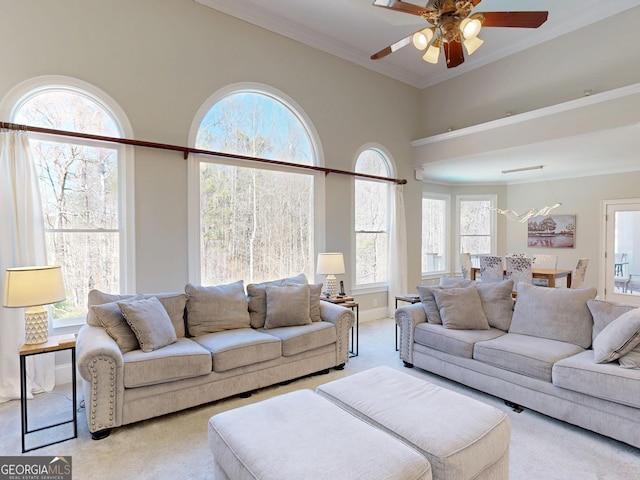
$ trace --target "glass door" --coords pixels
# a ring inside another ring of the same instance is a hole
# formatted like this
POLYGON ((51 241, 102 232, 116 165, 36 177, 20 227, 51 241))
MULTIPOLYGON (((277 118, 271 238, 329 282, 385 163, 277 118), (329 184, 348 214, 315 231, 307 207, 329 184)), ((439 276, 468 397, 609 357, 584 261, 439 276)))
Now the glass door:
POLYGON ((605 220, 606 224, 605 249, 605 299, 607 300, 640 306, 640 199, 624 199, 626 200, 605 201, 605 220))

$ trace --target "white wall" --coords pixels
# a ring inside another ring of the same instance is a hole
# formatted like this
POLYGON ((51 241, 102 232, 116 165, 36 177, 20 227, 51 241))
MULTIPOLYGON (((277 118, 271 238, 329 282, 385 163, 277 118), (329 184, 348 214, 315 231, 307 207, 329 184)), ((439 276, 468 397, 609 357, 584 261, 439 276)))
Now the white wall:
MULTIPOLYGON (((324 154, 324 166, 351 171, 356 151, 364 144, 377 141, 391 153, 398 168, 397 177, 409 179, 405 192, 408 215, 419 215, 421 184, 413 179, 409 141, 417 136, 420 91, 416 89, 187 0, 113 0, 108 2, 93 0, 60 0, 53 2, 37 0, 1 0, 0 30, 7 44, 0 51, 0 97, 18 83, 35 76, 53 74, 72 76, 93 84, 110 94, 127 113, 137 139, 186 146, 191 121, 201 104, 218 89, 237 82, 257 82, 273 86, 291 97, 308 115, 319 134, 324 154)), ((177 153, 137 148, 135 154, 136 250, 137 292, 182 290, 187 280, 187 162, 177 153)), ((326 182, 326 249, 344 251, 350 264, 352 194, 351 177, 330 174, 326 182)), ((409 256, 420 255, 419 227, 409 223, 409 256)), ((343 278, 347 287, 352 283, 350 271, 343 278)), ((412 267, 413 284, 421 273, 412 267)), ((370 299, 365 295, 360 301, 365 309, 370 299)))

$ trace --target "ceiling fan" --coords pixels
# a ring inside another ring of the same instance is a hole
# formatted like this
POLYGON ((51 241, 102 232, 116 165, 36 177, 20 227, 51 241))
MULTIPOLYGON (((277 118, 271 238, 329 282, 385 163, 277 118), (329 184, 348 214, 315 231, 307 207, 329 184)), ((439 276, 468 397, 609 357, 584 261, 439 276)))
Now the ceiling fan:
POLYGON ((426 62, 437 64, 441 48, 444 50, 447 68, 452 68, 464 63, 463 44, 470 56, 485 42, 478 37, 481 27, 502 27, 537 28, 548 19, 548 11, 494 12, 470 13, 482 0, 429 0, 425 7, 399 0, 375 0, 372 5, 422 17, 432 25, 415 32, 371 56, 373 60, 380 59, 413 42, 416 48, 427 51, 422 57, 426 62))

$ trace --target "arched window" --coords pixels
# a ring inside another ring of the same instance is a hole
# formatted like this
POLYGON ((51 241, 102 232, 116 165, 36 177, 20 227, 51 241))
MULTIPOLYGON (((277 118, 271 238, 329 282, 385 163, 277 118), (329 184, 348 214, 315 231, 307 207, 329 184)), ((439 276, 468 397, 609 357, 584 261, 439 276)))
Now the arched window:
MULTIPOLYGON (((248 284, 304 273, 313 280, 314 254, 314 211, 315 191, 318 174, 312 171, 255 162, 206 156, 197 156, 198 184, 192 191, 198 191, 199 213, 197 218, 199 263, 192 265, 191 279, 206 284, 228 283, 242 278, 248 284)), ((263 87, 234 88, 213 96, 198 124, 195 143, 196 148, 231 154, 309 165, 317 165, 317 151, 307 122, 290 100, 263 87)))
MULTIPOLYGON (((355 181, 355 287, 379 286, 387 284, 388 277, 389 207, 390 203, 390 188, 388 182, 371 179, 356 177, 355 181)), ((355 172, 384 177, 390 177, 392 174, 389 161, 382 151, 376 148, 367 148, 360 153, 356 161, 355 172)))
MULTIPOLYGON (((55 306, 53 313, 54 327, 72 324, 85 315, 88 292, 93 288, 116 294, 125 289, 127 281, 127 267, 132 259, 125 236, 125 147, 99 141, 47 134, 30 133, 29 138, 38 176, 45 223, 48 262, 62 267, 67 300, 55 306)), ((23 125, 117 137, 123 136, 123 129, 108 103, 112 100, 100 98, 98 90, 87 85, 91 92, 78 86, 78 81, 47 77, 22 86, 22 93, 12 104, 11 121, 23 125)))

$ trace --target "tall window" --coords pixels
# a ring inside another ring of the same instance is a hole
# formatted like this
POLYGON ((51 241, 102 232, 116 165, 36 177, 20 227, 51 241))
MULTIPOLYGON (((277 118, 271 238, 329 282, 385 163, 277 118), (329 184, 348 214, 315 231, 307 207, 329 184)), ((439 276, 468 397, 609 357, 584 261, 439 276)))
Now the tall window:
MULTIPOLYGON (((388 281, 389 207, 390 197, 389 182, 365 178, 355 177, 355 239, 356 249, 355 260, 356 282, 357 287, 382 285, 388 281)), ((366 149, 357 157, 355 172, 384 177, 391 176, 388 160, 378 149, 366 149)))
MULTIPOLYGON (((221 284, 243 279, 247 283, 264 281, 304 273, 312 279, 314 264, 314 196, 315 172, 243 161, 206 157, 199 157, 199 195, 200 204, 199 225, 200 281, 204 284, 221 284)), ((196 148, 307 165, 315 165, 316 157, 311 138, 300 117, 289 104, 267 92, 252 90, 233 92, 217 101, 205 114, 197 131, 196 148)))
POLYGON ((468 252, 473 255, 484 254, 490 254, 496 252, 495 221, 496 213, 494 209, 496 202, 495 195, 489 195, 469 196, 463 195, 458 197, 458 212, 459 242, 460 252, 468 252))
POLYGON ((424 194, 422 201, 422 274, 427 275, 446 272, 448 263, 448 246, 449 207, 450 199, 449 195, 424 194))
MULTIPOLYGON (((53 314, 55 327, 85 314, 88 291, 95 288, 108 292, 119 293, 125 273, 121 254, 124 247, 124 210, 120 170, 123 148, 112 144, 77 138, 31 133, 30 141, 38 176, 44 215, 48 260, 50 264, 61 265, 67 297, 66 301, 56 305, 53 314)), ((119 125, 104 105, 94 96, 78 89, 60 86, 37 88, 21 98, 14 111, 13 121, 19 124, 116 137, 122 136, 119 125)))

